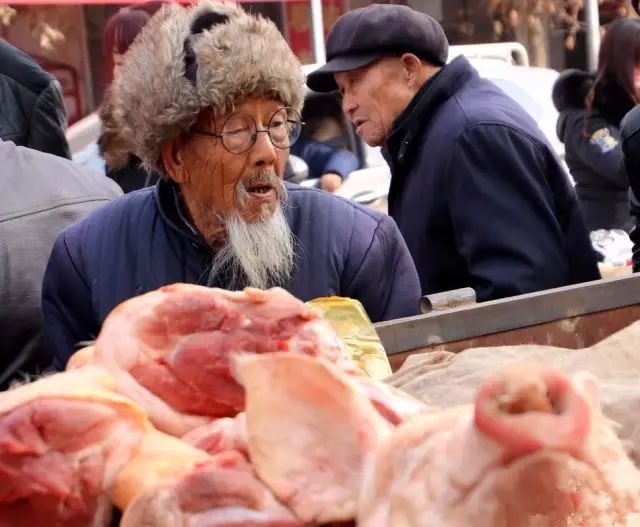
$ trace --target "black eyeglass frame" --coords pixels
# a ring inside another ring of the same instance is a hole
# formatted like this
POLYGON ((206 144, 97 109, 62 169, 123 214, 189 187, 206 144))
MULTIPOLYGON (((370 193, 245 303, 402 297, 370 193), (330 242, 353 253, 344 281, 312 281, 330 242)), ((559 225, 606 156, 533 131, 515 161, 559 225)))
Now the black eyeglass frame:
POLYGON ((240 116, 247 116, 253 124, 254 132, 251 137, 248 147, 241 151, 237 151, 229 149, 224 140, 225 132, 210 132, 194 129, 190 133, 222 139, 222 146, 229 152, 235 154, 241 154, 250 150, 256 144, 258 133, 267 133, 270 141, 274 147, 285 151, 295 144, 300 137, 302 126, 306 123, 302 121, 300 113, 292 107, 284 107, 279 109, 270 117, 267 129, 262 130, 258 128, 254 118, 247 114, 238 112, 231 114, 224 122, 222 126, 223 131, 228 121, 235 117, 240 116), (278 146, 271 135, 271 124, 274 118, 284 110, 291 111, 297 116, 297 120, 286 119, 288 123, 295 123, 298 130, 297 137, 292 141, 289 134, 289 141, 288 146, 278 146))

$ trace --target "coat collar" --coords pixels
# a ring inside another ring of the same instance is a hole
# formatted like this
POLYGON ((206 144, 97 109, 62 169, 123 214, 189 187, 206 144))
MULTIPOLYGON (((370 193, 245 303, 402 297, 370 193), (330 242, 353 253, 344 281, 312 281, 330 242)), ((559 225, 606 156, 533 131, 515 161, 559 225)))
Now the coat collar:
POLYGON ((433 77, 425 83, 411 101, 405 110, 396 118, 391 132, 384 145, 385 156, 397 167, 405 167, 416 142, 420 137, 434 115, 445 102, 449 99, 472 77, 478 75, 466 58, 461 55, 444 67, 433 77))
POLYGON ((477 78, 478 74, 465 57, 460 56, 444 67, 434 76, 425 83, 411 101, 407 107, 398 117, 395 121, 392 130, 383 147, 382 153, 390 167, 392 176, 389 194, 389 204, 390 212, 404 182, 408 167, 425 130, 429 127, 430 122, 446 101, 455 95, 461 87, 472 79, 477 78))
POLYGON ((190 241, 194 247, 211 250, 195 228, 188 219, 183 207, 180 190, 177 184, 171 180, 161 179, 156 185, 154 191, 156 204, 159 211, 160 215, 168 227, 182 237, 190 241))

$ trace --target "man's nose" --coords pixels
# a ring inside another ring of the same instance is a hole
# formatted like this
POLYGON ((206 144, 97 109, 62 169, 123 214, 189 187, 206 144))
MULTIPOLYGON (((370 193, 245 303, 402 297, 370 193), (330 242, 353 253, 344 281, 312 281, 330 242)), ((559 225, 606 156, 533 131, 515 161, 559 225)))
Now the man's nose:
POLYGON ((271 140, 268 133, 266 132, 258 132, 256 135, 256 140, 250 152, 251 159, 250 160, 252 165, 256 167, 261 167, 273 165, 277 159, 276 149, 271 140))
POLYGON ((342 100, 342 108, 344 113, 351 119, 353 112, 357 109, 357 105, 354 98, 350 94, 344 93, 342 100))

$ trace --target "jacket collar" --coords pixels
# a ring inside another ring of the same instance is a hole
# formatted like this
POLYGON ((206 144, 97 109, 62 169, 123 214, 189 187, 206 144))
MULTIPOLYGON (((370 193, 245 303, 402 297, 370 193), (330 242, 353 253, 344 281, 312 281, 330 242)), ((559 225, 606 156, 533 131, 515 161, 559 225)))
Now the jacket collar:
POLYGON ((434 76, 425 83, 411 101, 407 107, 394 122, 391 132, 385 143, 384 149, 387 160, 393 164, 392 169, 406 166, 417 141, 428 126, 431 119, 443 104, 449 99, 471 78, 478 75, 465 57, 460 56, 444 67, 434 76))
POLYGON ((392 176, 389 194, 389 207, 390 213, 406 177, 406 167, 410 166, 410 161, 425 130, 434 116, 446 101, 456 94, 462 86, 479 75, 464 56, 460 56, 444 67, 434 76, 425 83, 411 101, 407 107, 395 121, 392 130, 383 147, 382 153, 390 167, 392 176))
POLYGON ((188 219, 183 206, 179 186, 171 180, 161 179, 156 185, 154 192, 156 204, 162 218, 169 228, 192 243, 196 247, 211 250, 195 228, 188 219))

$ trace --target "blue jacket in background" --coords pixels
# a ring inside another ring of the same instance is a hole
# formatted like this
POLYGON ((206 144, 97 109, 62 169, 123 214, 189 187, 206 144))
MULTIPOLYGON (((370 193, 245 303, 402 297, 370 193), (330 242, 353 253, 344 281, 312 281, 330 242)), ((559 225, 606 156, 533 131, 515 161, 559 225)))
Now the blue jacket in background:
POLYGON ((316 179, 327 173, 333 173, 338 175, 345 179, 350 173, 359 168, 359 162, 357 157, 353 153, 346 150, 337 149, 323 143, 308 138, 300 137, 294 145, 290 148, 290 153, 302 159, 307 163, 309 170, 308 179, 316 179))
MULTIPOLYGON (((57 240, 48 263, 43 286, 43 308, 46 332, 55 356, 54 367, 63 368, 78 342, 95 339, 105 318, 118 303, 168 284, 179 282, 206 285, 212 250, 182 221, 176 192, 172 183, 162 181, 155 187, 133 192, 96 211, 84 220, 63 231, 57 240)), ((333 294, 360 300, 373 322, 418 314, 419 282, 413 263, 395 223, 387 216, 322 191, 287 184, 289 195, 285 214, 298 243, 293 276, 285 288, 302 301, 333 294)))
POLYGON ((384 154, 391 167, 392 178, 389 197, 389 211, 403 235, 417 267, 424 295, 465 287, 474 287, 478 300, 483 301, 598 279, 600 275, 581 209, 572 185, 551 147, 536 124, 522 108, 490 81, 481 78, 465 57, 457 57, 424 85, 397 120, 384 148, 384 154))

